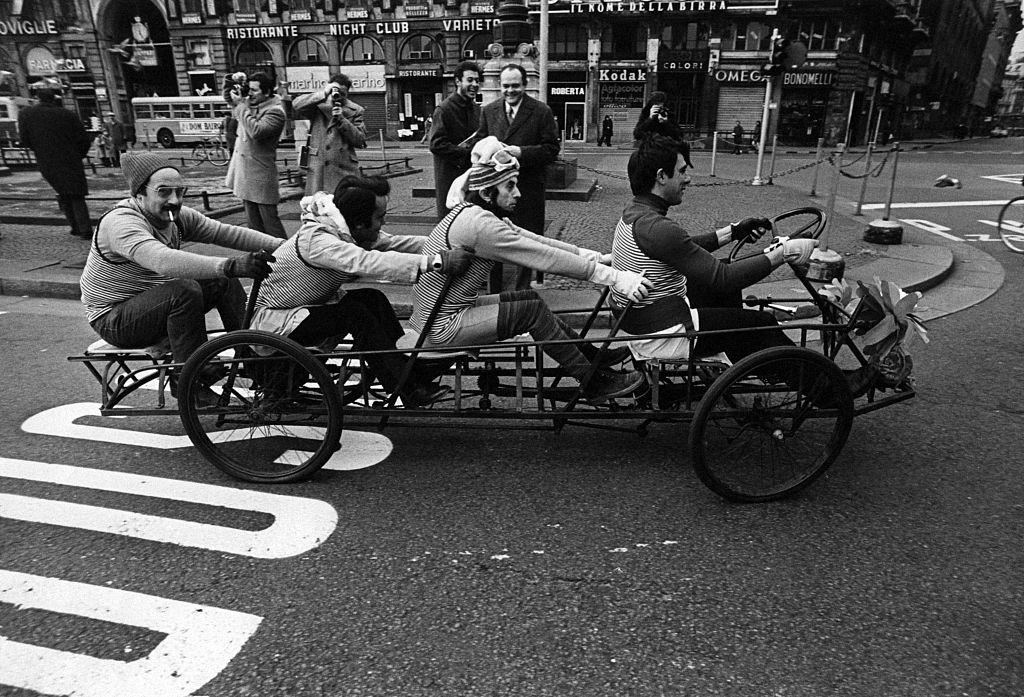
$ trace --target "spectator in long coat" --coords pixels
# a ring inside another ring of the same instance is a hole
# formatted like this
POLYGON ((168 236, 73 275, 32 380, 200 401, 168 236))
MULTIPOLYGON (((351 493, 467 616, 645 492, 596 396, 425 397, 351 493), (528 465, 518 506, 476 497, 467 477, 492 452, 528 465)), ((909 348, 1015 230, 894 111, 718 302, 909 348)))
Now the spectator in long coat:
MULTIPOLYGON (((526 94, 527 77, 525 69, 515 63, 504 67, 500 73, 500 83, 504 99, 493 100, 482 108, 479 137, 494 136, 508 147, 509 152, 518 159, 520 166, 518 185, 523 203, 516 208, 509 218, 515 225, 542 236, 545 229, 546 166, 557 158, 560 148, 558 125, 550 107, 526 94)), ((497 263, 491 279, 490 291, 495 293, 505 290, 530 289, 531 269, 511 265, 503 271, 497 263)))
POLYGON ((309 168, 307 172, 305 194, 310 195, 319 190, 332 195, 338 183, 347 175, 361 175, 356 149, 366 148, 366 131, 364 123, 365 108, 348 99, 348 91, 351 87, 351 80, 345 75, 340 73, 332 76, 324 89, 296 97, 292 102, 296 118, 309 119, 309 168))
POLYGON ((287 237, 277 209, 280 197, 277 166, 275 161, 278 142, 285 124, 286 116, 280 98, 273 93, 274 81, 263 72, 250 75, 248 96, 238 99, 233 112, 239 124, 238 140, 226 174, 226 184, 243 203, 250 228, 281 238, 287 237))
POLYGON ((472 61, 464 61, 457 65, 454 72, 457 91, 442 102, 434 112, 429 148, 433 156, 437 210, 438 219, 443 218, 449 210, 446 202, 452 182, 470 168, 470 154, 473 143, 466 140, 478 130, 481 110, 476 101, 476 96, 479 91, 482 72, 478 64, 472 61))
POLYGON ((94 136, 88 133, 76 114, 62 107, 55 90, 40 89, 37 94, 40 103, 21 111, 19 118, 19 134, 21 145, 30 149, 34 152, 41 175, 57 194, 59 207, 69 222, 71 235, 85 239, 92 238, 92 227, 85 199, 89 192, 82 160, 88 153, 94 136))

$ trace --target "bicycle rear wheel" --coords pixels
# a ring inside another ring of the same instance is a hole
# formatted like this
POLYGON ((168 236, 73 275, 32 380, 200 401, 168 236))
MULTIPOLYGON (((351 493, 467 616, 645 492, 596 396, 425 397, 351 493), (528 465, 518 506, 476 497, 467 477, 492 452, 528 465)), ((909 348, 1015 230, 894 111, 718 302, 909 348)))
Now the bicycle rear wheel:
POLYGON ((201 144, 194 146, 191 153, 191 157, 187 166, 193 167, 197 167, 207 160, 208 156, 205 146, 201 144))
POLYGON ((223 471, 242 480, 260 483, 282 483, 304 479, 322 467, 339 447, 343 424, 343 408, 338 390, 328 370, 303 347, 286 338, 255 330, 239 330, 208 340, 184 363, 178 387, 180 418, 191 441, 207 460, 223 471))
POLYGON ((224 146, 216 145, 209 149, 209 160, 213 165, 220 166, 225 166, 229 163, 230 157, 228 150, 224 146))
POLYGON ((1015 253, 1024 254, 1024 222, 1020 221, 1007 220, 1006 217, 1010 207, 1015 205, 1020 206, 1024 205, 1024 196, 1018 196, 1007 202, 1001 209, 999 215, 997 224, 1000 236, 1005 246, 1015 253))

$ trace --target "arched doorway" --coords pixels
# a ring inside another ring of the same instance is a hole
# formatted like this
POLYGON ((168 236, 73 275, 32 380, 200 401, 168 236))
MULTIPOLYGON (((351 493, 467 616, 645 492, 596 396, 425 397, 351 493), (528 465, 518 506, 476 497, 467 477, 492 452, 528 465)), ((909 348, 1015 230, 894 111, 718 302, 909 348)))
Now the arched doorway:
POLYGON ((120 65, 127 99, 138 96, 179 96, 179 89, 177 76, 166 18, 158 7, 149 0, 109 0, 101 4, 97 12, 97 27, 105 41, 101 42, 120 65))

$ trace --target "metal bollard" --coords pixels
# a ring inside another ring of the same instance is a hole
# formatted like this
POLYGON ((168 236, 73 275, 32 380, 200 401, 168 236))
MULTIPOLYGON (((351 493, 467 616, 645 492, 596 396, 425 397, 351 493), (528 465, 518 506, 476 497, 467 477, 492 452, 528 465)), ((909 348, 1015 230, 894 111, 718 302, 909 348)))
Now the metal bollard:
POLYGON ((773 185, 773 178, 775 167, 777 147, 777 135, 773 135, 772 142, 772 153, 770 161, 769 176, 768 174, 767 185, 773 185))
POLYGON ((709 177, 715 177, 715 171, 717 151, 718 132, 716 131, 712 133, 712 149, 711 158, 710 173, 709 177))
POLYGON ((893 160, 891 178, 883 219, 888 221, 890 217, 892 203, 893 199, 897 173, 897 168, 900 150, 899 142, 894 142, 891 149, 893 153, 893 160))
POLYGON ((814 171, 811 189, 809 196, 814 197, 816 196, 816 189, 818 181, 819 169, 824 141, 824 138, 818 138, 815 160, 814 171))
POLYGON ((828 239, 830 235, 831 229, 834 224, 836 199, 839 187, 840 173, 845 147, 845 143, 839 143, 837 146, 837 154, 834 167, 833 179, 831 184, 826 211, 828 218, 826 228, 821 237, 819 248, 824 251, 828 250, 828 239))
POLYGON ((203 201, 204 210, 208 211, 212 210, 208 191, 204 190, 201 193, 202 203, 203 201))
POLYGON ((870 171, 874 147, 875 143, 871 142, 867 147, 864 175, 862 181, 855 212, 854 215, 858 216, 862 215, 862 208, 864 200, 866 194, 867 184, 870 175, 870 171))

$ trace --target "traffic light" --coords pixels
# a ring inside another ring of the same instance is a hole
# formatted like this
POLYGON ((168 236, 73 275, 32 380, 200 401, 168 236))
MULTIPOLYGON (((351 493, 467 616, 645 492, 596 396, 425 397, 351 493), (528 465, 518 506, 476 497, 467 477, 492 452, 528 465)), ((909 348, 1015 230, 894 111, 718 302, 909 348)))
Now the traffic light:
POLYGON ((791 44, 790 40, 783 37, 778 37, 773 40, 771 51, 770 62, 764 65, 762 72, 767 76, 776 76, 780 74, 785 70, 789 55, 789 51, 791 44))

